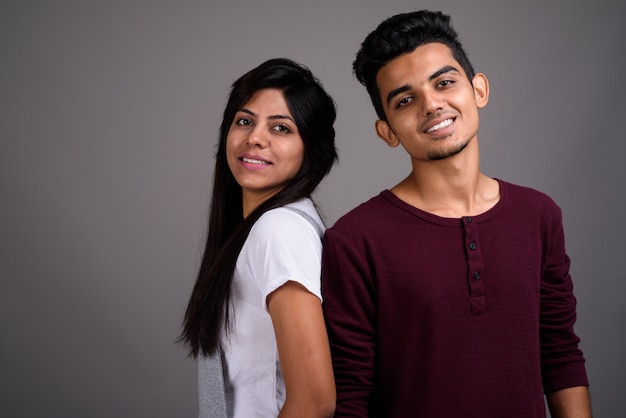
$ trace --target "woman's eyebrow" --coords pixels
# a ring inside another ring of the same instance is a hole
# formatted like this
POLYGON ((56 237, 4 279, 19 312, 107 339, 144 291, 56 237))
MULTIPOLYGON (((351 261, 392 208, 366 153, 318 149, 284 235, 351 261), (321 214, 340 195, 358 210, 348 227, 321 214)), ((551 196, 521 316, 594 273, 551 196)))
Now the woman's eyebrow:
MULTIPOLYGON (((295 124, 295 120, 290 116, 288 115, 276 114, 278 115, 274 115, 268 116, 268 119, 272 120, 281 119, 286 119, 291 121, 295 124)), ((258 115, 252 111, 246 108, 241 108, 239 111, 250 115, 256 117, 258 117, 258 115)))

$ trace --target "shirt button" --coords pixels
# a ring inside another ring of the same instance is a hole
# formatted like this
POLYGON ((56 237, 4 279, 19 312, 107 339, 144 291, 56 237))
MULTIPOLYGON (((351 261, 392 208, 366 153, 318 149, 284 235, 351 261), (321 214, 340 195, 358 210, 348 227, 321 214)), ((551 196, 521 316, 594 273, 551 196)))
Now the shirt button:
POLYGON ((467 223, 471 223, 472 222, 472 218, 470 216, 466 216, 465 219, 465 220, 467 223))
POLYGON ((477 245, 473 242, 472 241, 469 245, 469 247, 471 250, 475 250, 477 247, 477 245))
POLYGON ((475 272, 474 274, 474 278, 475 280, 479 280, 480 278, 480 274, 479 272, 475 272))

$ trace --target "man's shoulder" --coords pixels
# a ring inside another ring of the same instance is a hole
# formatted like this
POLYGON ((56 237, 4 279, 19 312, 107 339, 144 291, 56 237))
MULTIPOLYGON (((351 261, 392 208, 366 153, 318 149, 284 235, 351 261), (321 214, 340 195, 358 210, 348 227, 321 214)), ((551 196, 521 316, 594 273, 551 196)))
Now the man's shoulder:
POLYGON ((554 212, 561 212, 559 207, 551 196, 544 192, 532 187, 520 185, 498 180, 500 182, 501 190, 501 195, 503 196, 509 207, 515 207, 522 210, 527 210, 543 212, 545 211, 554 212))
POLYGON ((374 196, 355 207, 340 217, 330 229, 336 230, 339 229, 351 229, 357 225, 361 225, 365 222, 371 221, 373 218, 381 215, 388 211, 389 202, 384 196, 389 191, 382 191, 382 192, 374 196))
POLYGON ((527 186, 512 183, 501 180, 497 180, 500 182, 501 188, 504 192, 505 190, 512 200, 529 200, 540 201, 551 204, 554 204, 554 200, 546 193, 535 188, 527 186))

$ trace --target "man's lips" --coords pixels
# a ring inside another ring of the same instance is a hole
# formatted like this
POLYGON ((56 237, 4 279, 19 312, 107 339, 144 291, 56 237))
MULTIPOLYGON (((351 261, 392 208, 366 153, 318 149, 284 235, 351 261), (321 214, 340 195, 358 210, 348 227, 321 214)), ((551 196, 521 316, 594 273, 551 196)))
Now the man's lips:
POLYGON ((451 125, 454 122, 455 118, 446 118, 435 124, 429 127, 424 131, 427 133, 431 133, 447 127, 451 125))

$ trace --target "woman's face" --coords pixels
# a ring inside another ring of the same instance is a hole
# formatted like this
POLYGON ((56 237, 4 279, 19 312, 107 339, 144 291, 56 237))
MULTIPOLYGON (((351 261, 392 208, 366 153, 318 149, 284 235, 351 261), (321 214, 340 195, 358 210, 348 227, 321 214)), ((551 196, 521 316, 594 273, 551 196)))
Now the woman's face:
POLYGON ((304 145, 293 117, 288 107, 281 90, 270 88, 257 91, 237 112, 227 135, 226 150, 227 160, 230 170, 243 191, 244 214, 248 213, 261 203, 277 193, 297 174, 303 162, 304 154, 304 145))

